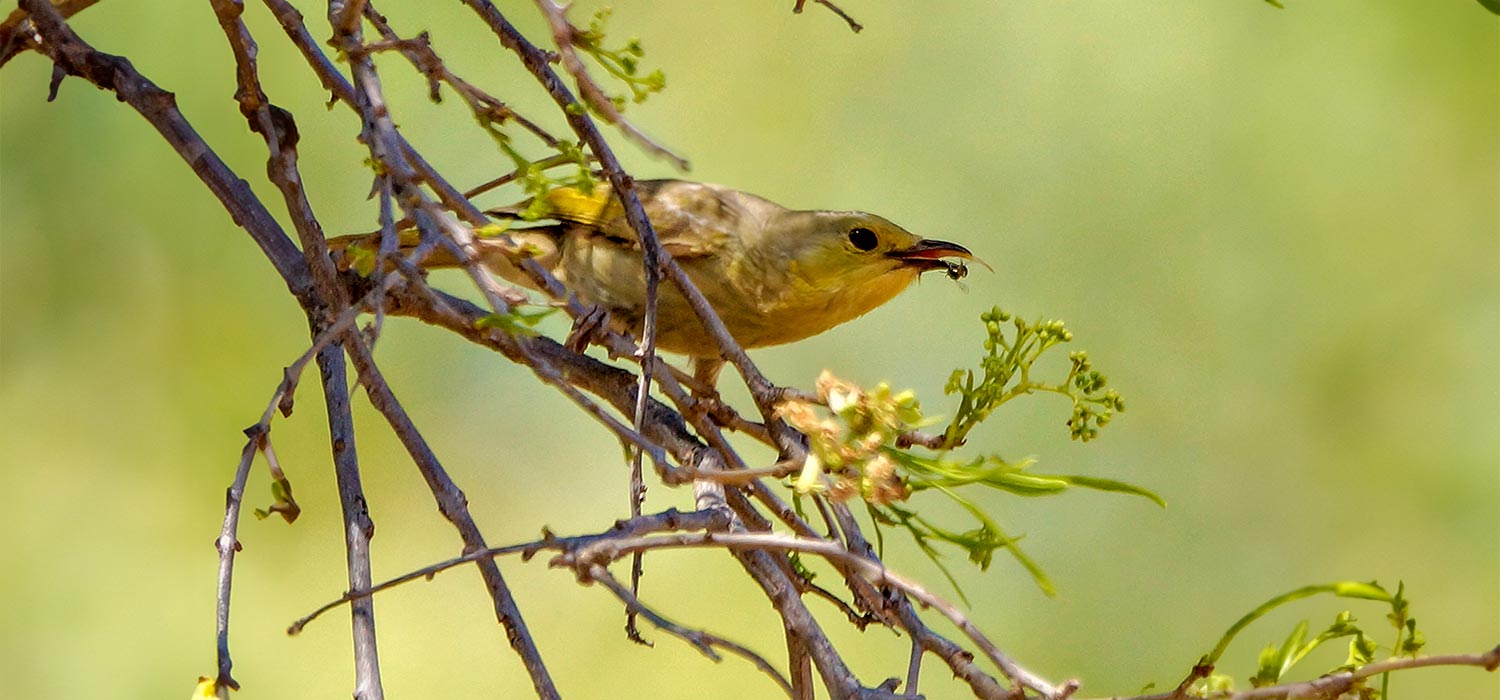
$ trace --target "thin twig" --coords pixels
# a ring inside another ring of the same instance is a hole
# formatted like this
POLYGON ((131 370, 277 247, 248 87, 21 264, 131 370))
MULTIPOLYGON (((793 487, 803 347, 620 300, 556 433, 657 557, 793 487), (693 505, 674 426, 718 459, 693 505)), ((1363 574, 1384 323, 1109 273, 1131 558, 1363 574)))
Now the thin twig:
MULTIPOLYGON (((373 580, 369 546, 375 530, 363 492, 356 451, 343 348, 333 345, 318 354, 329 424, 336 478, 344 524, 347 560, 348 583, 351 589, 367 588, 373 580)), ((374 607, 372 602, 351 605, 355 670, 355 700, 381 700, 384 696, 380 673, 374 623, 374 607)))
MULTIPOLYGON (((812 0, 817 4, 824 6, 846 22, 850 29, 855 33, 859 33, 864 27, 840 7, 829 0, 812 0)), ((802 13, 807 0, 795 0, 793 12, 798 14, 802 13)))
MULTIPOLYGON (((423 31, 414 39, 402 39, 373 5, 367 2, 364 8, 364 15, 393 48, 403 54, 417 70, 428 76, 432 85, 431 97, 437 102, 442 97, 436 86, 440 82, 446 82, 469 106, 476 116, 491 119, 497 122, 513 121, 550 148, 558 148, 561 142, 542 127, 483 90, 452 72, 432 48, 429 34, 423 31)), ((367 49, 375 45, 369 44, 367 49)))
POLYGON ((636 594, 617 580, 602 566, 594 566, 589 569, 589 579, 603 584, 613 592, 630 610, 643 616, 656 627, 682 639, 714 661, 718 661, 720 657, 712 650, 717 647, 746 659, 771 678, 790 696, 794 697, 791 686, 783 675, 764 657, 737 643, 703 630, 689 629, 669 620, 642 604, 636 594))
POLYGON ((921 663, 924 651, 920 642, 913 639, 911 649, 905 685, 903 689, 905 695, 918 698, 921 663))
POLYGON ((225 514, 220 535, 216 542, 216 548, 219 554, 219 563, 216 592, 216 628, 217 674, 215 682, 217 686, 238 689, 239 685, 232 677, 232 659, 230 654, 228 637, 230 602, 235 554, 242 548, 237 539, 237 530, 248 473, 259 445, 262 434, 256 426, 246 431, 249 437, 244 447, 231 484, 226 490, 225 514))
MULTIPOLYGON (((236 97, 253 131, 263 135, 269 154, 268 176, 281 191, 303 245, 303 250, 324 305, 349 313, 346 293, 328 259, 321 230, 301 184, 296 151, 297 133, 293 116, 271 104, 260 84, 256 62, 257 46, 240 17, 244 8, 239 0, 212 0, 211 4, 235 56, 238 87, 236 97)), ((330 430, 330 441, 343 514, 349 586, 354 589, 369 587, 372 577, 369 544, 375 530, 362 491, 342 346, 326 345, 317 352, 330 430)), ((361 601, 351 606, 356 700, 383 700, 374 618, 373 601, 361 601)), ((333 335, 322 309, 307 308, 308 318, 313 337, 333 335)), ((274 480, 286 483, 263 431, 262 442, 274 480)), ((269 412, 262 419, 263 428, 269 430, 269 412)), ((295 381, 295 375, 288 373, 283 383, 295 381)), ((283 407, 290 408, 289 393, 283 407)))
POLYGON ((671 161, 679 170, 686 171, 691 169, 688 161, 648 136, 622 115, 608 96, 589 73, 585 65, 574 50, 578 30, 566 18, 567 7, 558 5, 552 0, 536 0, 536 4, 548 21, 563 66, 574 79, 580 94, 592 109, 603 118, 605 122, 616 126, 648 152, 671 161))
POLYGON ((688 302, 720 349, 722 354, 740 373, 784 457, 800 459, 805 453, 801 438, 774 415, 774 409, 782 394, 755 366, 743 349, 732 337, 712 306, 678 264, 663 250, 634 190, 633 181, 625 172, 586 111, 576 107, 577 101, 550 65, 547 54, 528 41, 488 0, 462 0, 488 24, 504 46, 515 52, 562 110, 570 126, 597 158, 624 210, 627 221, 641 243, 649 265, 655 260, 688 302))
POLYGON ((815 700, 816 694, 814 670, 812 657, 800 636, 788 634, 785 640, 787 645, 788 659, 788 665, 791 669, 792 689, 791 693, 794 700, 815 700))
POLYGON ((44 41, 40 49, 52 59, 60 72, 54 74, 53 97, 63 75, 79 76, 101 88, 113 91, 151 124, 215 194, 232 216, 251 236, 284 280, 290 292, 301 302, 311 301, 311 274, 300 252, 244 180, 234 173, 203 140, 177 109, 174 96, 144 77, 125 59, 98 51, 77 36, 53 7, 44 0, 20 0, 21 7, 27 11, 38 34, 44 41))
POLYGON ((772 533, 710 533, 702 535, 671 535, 596 542, 581 550, 573 557, 579 560, 614 559, 639 551, 668 548, 728 547, 732 549, 755 549, 777 551, 801 551, 852 566, 875 584, 892 586, 937 611, 963 632, 1007 677, 1048 698, 1063 698, 1062 689, 1047 682, 1019 665, 1003 652, 954 605, 927 590, 919 584, 889 570, 881 563, 848 551, 838 544, 820 540, 809 540, 772 533))
MULTIPOLYGON (((26 50, 37 48, 40 36, 31 22, 28 12, 23 8, 17 7, 0 25, 0 67, 4 66, 11 58, 26 50)), ((53 5, 62 18, 69 18, 96 4, 100 0, 53 0, 53 5)))
MULTIPOLYGON (((1429 667, 1478 667, 1494 673, 1500 666, 1500 645, 1486 652, 1475 654, 1457 654, 1396 658, 1368 664, 1352 671, 1342 671, 1310 680, 1236 691, 1227 691, 1192 697, 1204 700, 1280 700, 1290 698, 1338 698, 1354 688, 1358 681, 1386 673, 1429 667)), ((1109 700, 1170 700, 1181 696, 1175 691, 1161 694, 1128 696, 1112 696, 1109 700)))
MULTIPOLYGON (((359 50, 362 40, 357 17, 363 6, 334 0, 329 3, 328 17, 334 29, 334 42, 348 58, 357 86, 352 99, 365 127, 365 140, 373 158, 384 165, 400 202, 407 210, 422 210, 414 216, 420 228, 428 228, 423 224, 444 223, 444 229, 467 259, 466 268, 496 313, 508 313, 509 305, 494 283, 472 263, 472 236, 436 211, 430 220, 425 214, 431 205, 413 183, 413 174, 404 159, 402 146, 383 102, 380 83, 368 56, 359 50)), ((456 526, 467 548, 484 548, 484 540, 467 509, 466 501, 385 382, 367 349, 360 343, 351 346, 349 351, 373 405, 385 416, 428 481, 444 515, 456 526)), ((557 689, 498 567, 492 562, 479 568, 494 601, 497 618, 506 629, 511 644, 521 659, 539 696, 545 700, 560 698, 557 689)))
POLYGON ((287 630, 288 635, 298 635, 306 626, 328 611, 358 599, 368 597, 418 579, 429 580, 437 574, 453 568, 502 556, 519 554, 528 559, 541 550, 577 546, 596 539, 608 537, 637 536, 658 532, 701 531, 723 528, 724 513, 717 509, 707 508, 699 511, 683 512, 673 509, 628 520, 617 521, 610 530, 600 533, 569 538, 557 538, 548 534, 543 539, 532 542, 480 550, 411 571, 361 590, 351 590, 292 623, 287 630))

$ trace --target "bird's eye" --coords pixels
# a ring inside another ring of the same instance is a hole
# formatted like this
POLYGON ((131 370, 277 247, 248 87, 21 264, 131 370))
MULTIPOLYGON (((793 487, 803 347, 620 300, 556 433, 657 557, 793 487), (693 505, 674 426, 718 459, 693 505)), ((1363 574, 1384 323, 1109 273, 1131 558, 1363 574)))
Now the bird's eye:
POLYGON ((847 235, 848 242, 857 250, 864 252, 868 252, 874 250, 878 244, 878 237, 872 230, 863 227, 859 227, 850 230, 847 235))

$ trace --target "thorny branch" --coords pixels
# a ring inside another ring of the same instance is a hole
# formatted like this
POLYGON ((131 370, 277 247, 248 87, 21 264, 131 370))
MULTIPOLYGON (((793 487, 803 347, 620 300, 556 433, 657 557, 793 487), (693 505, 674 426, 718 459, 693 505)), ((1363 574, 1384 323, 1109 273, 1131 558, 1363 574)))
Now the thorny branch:
MULTIPOLYGON (((361 138, 377 168, 374 191, 381 196, 379 273, 367 279, 336 271, 296 166, 297 129, 291 114, 273 105, 260 86, 254 41, 240 19, 241 0, 210 0, 235 58, 239 109, 269 151, 268 176, 280 191, 301 245, 300 251, 242 179, 228 169, 177 110, 173 97, 136 72, 126 59, 97 52, 73 33, 64 19, 98 0, 21 0, 21 9, 0 23, 0 65, 28 48, 43 52, 54 62, 53 98, 64 75, 76 75, 116 94, 157 128, 265 253, 307 315, 313 338, 309 349, 288 367, 260 421, 252 427, 226 497, 225 518, 216 544, 220 554, 216 635, 219 686, 234 689, 228 643, 229 600, 241 502, 255 453, 270 450, 269 429, 277 408, 288 413, 299 376, 314 358, 321 368, 346 529, 350 593, 294 625, 294 630, 338 603, 354 608, 356 694, 362 700, 381 698, 371 594, 464 563, 478 566, 501 622, 542 699, 560 696, 493 558, 556 550, 552 565, 570 568, 583 582, 599 582, 636 614, 716 659, 720 649, 749 659, 795 700, 813 697, 816 678, 834 698, 916 698, 924 655, 935 655, 980 698, 1065 700, 1078 689, 1075 680, 1055 686, 1017 664, 955 607, 883 566, 847 506, 812 496, 826 529, 816 530, 761 480, 789 474, 806 456, 805 439, 776 418, 774 407, 792 391, 775 386, 759 372, 685 273, 660 245, 626 174, 596 126, 589 109, 649 151, 687 165, 625 120, 577 56, 578 30, 554 0, 535 0, 555 43, 555 54, 532 45, 489 0, 464 0, 547 92, 619 199, 640 242, 650 298, 663 277, 684 295, 748 386, 764 423, 752 423, 722 405, 707 405, 686 393, 675 371, 654 359, 655 312, 648 310, 643 339, 604 331, 592 339, 616 357, 634 358, 639 374, 578 353, 548 338, 514 334, 477 323, 487 315, 507 313, 526 296, 493 280, 476 263, 472 230, 488 221, 469 198, 522 176, 518 170, 461 193, 397 131, 373 58, 384 52, 400 52, 427 80, 435 100, 446 83, 483 124, 515 124, 550 149, 560 140, 444 64, 424 32, 405 39, 369 2, 333 0, 327 9, 332 42, 350 72, 344 75, 287 0, 263 0, 325 89, 359 115, 361 138), (411 316, 498 351, 562 393, 624 443, 649 456, 664 485, 693 484, 700 511, 641 515, 634 499, 631 518, 602 534, 489 549, 468 510, 467 500, 402 407, 373 358, 371 342, 355 325, 363 313, 411 316), (346 352, 371 403, 396 433, 464 543, 464 555, 378 585, 371 584, 368 548, 373 529, 361 491, 343 366, 346 352), (787 636, 785 668, 735 642, 667 620, 642 602, 634 585, 623 585, 608 569, 610 562, 664 548, 719 549, 734 555, 772 604, 787 636), (869 686, 856 678, 802 599, 807 594, 830 601, 859 630, 875 622, 908 634, 912 646, 904 676, 869 686), (430 288, 417 267, 426 254, 439 249, 461 262, 488 309, 430 288), (787 556, 795 552, 823 558, 840 574, 851 602, 806 580, 787 556), (776 448, 773 464, 752 468, 725 438, 720 428, 740 431, 776 448), (973 652, 927 627, 918 609, 936 610, 1004 677, 1000 681, 979 667, 973 652), (421 245, 405 256, 396 255, 396 231, 410 227, 421 232, 421 245), (574 81, 582 104, 553 69, 556 61, 574 81), (381 36, 373 42, 363 38, 365 22, 381 36), (651 397, 654 382, 665 401, 651 397)), ((1493 670, 1500 661, 1499 647, 1483 655, 1397 659, 1321 679, 1221 696, 1230 700, 1335 695, 1374 674, 1429 665, 1477 665, 1493 670)), ((577 320, 591 313, 548 271, 529 258, 515 261, 551 301, 577 320)), ((862 26, 830 0, 815 0, 859 32, 862 26)), ((532 164, 543 169, 577 162, 559 155, 532 164)), ((1178 691, 1134 700, 1181 699, 1178 691)), ((911 435, 908 444, 927 444, 931 436, 911 435)))

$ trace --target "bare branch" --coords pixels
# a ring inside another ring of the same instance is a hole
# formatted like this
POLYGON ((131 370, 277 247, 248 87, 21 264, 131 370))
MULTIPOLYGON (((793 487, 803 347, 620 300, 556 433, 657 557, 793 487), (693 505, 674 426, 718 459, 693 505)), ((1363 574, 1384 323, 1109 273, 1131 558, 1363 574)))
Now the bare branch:
POLYGON ((462 98, 476 116, 500 123, 512 120, 551 149, 560 146, 559 140, 537 124, 498 99, 450 71, 433 49, 427 32, 422 32, 414 39, 402 39, 372 4, 365 3, 364 14, 389 45, 408 59, 416 69, 427 76, 432 87, 430 97, 436 101, 442 98, 437 84, 445 82, 462 98))
POLYGON ((60 72, 54 75, 54 92, 63 74, 82 77, 100 88, 113 91, 151 124, 215 194, 234 219, 251 235, 286 283, 289 290, 300 302, 311 302, 311 274, 300 253, 246 183, 233 172, 202 139, 177 109, 174 96, 144 77, 124 58, 99 52, 76 35, 52 6, 43 0, 21 0, 21 7, 29 12, 39 36, 44 40, 40 49, 52 59, 60 72))
POLYGON ((566 566, 575 561, 590 561, 613 560, 636 551, 667 548, 727 547, 733 550, 801 551, 849 565, 872 583, 894 587, 940 613, 972 640, 1008 678, 1048 698, 1061 700, 1066 698, 1065 687, 1054 686, 1022 667, 1005 654, 954 605, 928 591, 921 585, 889 570, 882 563, 852 553, 837 544, 821 540, 809 540, 772 533, 709 533, 701 535, 667 535, 595 542, 562 561, 566 566))
MULTIPOLYGON (((859 33, 864 28, 854 18, 830 0, 812 0, 817 4, 824 6, 846 22, 850 29, 855 33, 859 33)), ((793 11, 795 13, 800 14, 803 10, 807 0, 795 0, 793 11)))
POLYGON ((608 96, 591 75, 574 49, 578 31, 566 17, 567 7, 558 5, 552 0, 536 0, 537 5, 547 20, 563 66, 574 79, 579 92, 588 106, 603 118, 605 122, 617 126, 629 137, 648 152, 671 161, 679 170, 686 171, 691 169, 689 162, 648 136, 622 115, 608 96))
POLYGON ((633 591, 619 582, 602 566, 592 566, 588 572, 589 579, 604 584, 633 612, 643 616, 656 627, 682 639, 714 661, 721 660, 713 650, 716 646, 748 660, 777 683, 790 696, 795 698, 791 686, 785 677, 765 658, 741 645, 703 630, 688 629, 669 620, 642 604, 633 591))
MULTIPOLYGON (((328 258, 321 229, 304 194, 297 165, 295 123, 290 114, 271 104, 260 85, 256 63, 257 46, 240 18, 244 6, 237 0, 210 0, 236 59, 238 88, 236 96, 252 130, 264 136, 269 154, 268 175, 281 191, 303 245, 303 251, 324 306, 306 308, 313 337, 328 335, 327 311, 348 311, 348 298, 328 258)), ((375 530, 362 490, 348 390, 343 349, 338 345, 328 345, 318 351, 334 463, 343 517, 349 587, 355 589, 369 587, 372 577, 369 544, 375 530)), ((356 700, 382 700, 384 696, 380 676, 373 601, 361 601, 351 606, 356 700)), ((269 412, 262 419, 264 428, 269 430, 269 412)), ((288 374, 283 383, 293 381, 295 375, 288 374)))
POLYGON ((249 437, 243 450, 232 483, 226 490, 225 515, 220 535, 216 542, 216 548, 219 554, 219 565, 216 592, 216 626, 217 674, 215 682, 217 686, 238 689, 239 685, 232 677, 232 660, 229 649, 228 636, 230 602, 235 554, 242 549, 236 535, 248 473, 263 434, 256 425, 248 430, 249 437))
POLYGON ((1197 696, 1188 696, 1176 690, 1164 694, 1128 696, 1113 696, 1108 700, 1175 700, 1190 697, 1206 700, 1279 700, 1295 698, 1338 698, 1353 689, 1357 682, 1382 674, 1419 668, 1444 666, 1451 667, 1478 667, 1494 673, 1500 666, 1500 645, 1484 653, 1474 654, 1456 654, 1395 658, 1366 665, 1352 671, 1344 671, 1306 681, 1294 682, 1239 691, 1229 691, 1197 696))
MULTIPOLYGON (((403 208, 423 211, 414 216, 420 228, 429 223, 440 223, 461 251, 470 275, 497 313, 506 313, 510 306, 494 283, 472 261, 472 235, 433 208, 413 183, 414 176, 404 157, 404 150, 383 103, 380 84, 367 54, 360 50, 362 42, 358 19, 363 3, 329 2, 329 19, 334 28, 334 42, 347 56, 358 87, 352 101, 365 126, 365 141, 375 159, 384 165, 403 208)), ((373 405, 386 417, 429 483, 441 511, 459 531, 467 549, 484 548, 484 540, 467 509, 466 501, 391 391, 365 346, 352 343, 349 351, 373 405)), ((541 699, 551 700, 559 696, 541 655, 496 564, 478 565, 494 602, 497 618, 506 629, 511 645, 521 658, 541 699)))
POLYGON ((908 669, 904 690, 905 695, 916 697, 918 693, 921 663, 924 651, 920 642, 913 639, 911 646, 908 669))
POLYGON ((326 612, 354 600, 372 596, 377 593, 420 579, 429 580, 438 573, 460 566, 502 556, 517 554, 528 560, 551 543, 559 543, 556 547, 567 547, 569 542, 582 543, 605 537, 638 536, 657 532, 700 531, 723 528, 727 524, 723 510, 707 508, 686 513, 673 509, 628 520, 617 520, 610 530, 603 533, 560 539, 547 532, 542 540, 520 544, 475 551, 412 571, 362 590, 353 590, 323 605, 291 624, 287 631, 289 635, 299 634, 306 626, 326 612))
MULTIPOLYGON (((32 24, 28 13, 25 9, 17 7, 0 25, 0 67, 4 66, 11 58, 26 50, 38 48, 40 41, 40 36, 32 24)), ((100 0, 53 0, 53 5, 62 18, 69 18, 95 4, 100 0)))

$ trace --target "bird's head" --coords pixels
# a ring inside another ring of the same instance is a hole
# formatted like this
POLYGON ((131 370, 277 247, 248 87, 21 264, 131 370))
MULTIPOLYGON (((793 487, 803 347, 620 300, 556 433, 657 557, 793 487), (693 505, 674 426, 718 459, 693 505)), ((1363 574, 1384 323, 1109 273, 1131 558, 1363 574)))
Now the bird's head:
POLYGON ((889 276, 900 279, 902 288, 924 272, 940 270, 955 280, 967 275, 967 267, 951 258, 974 260, 972 253, 960 244, 920 237, 881 217, 863 212, 812 211, 792 213, 794 217, 784 229, 789 240, 785 242, 798 273, 812 286, 826 288, 864 285, 889 276))
POLYGON ((956 259, 975 259, 968 249, 956 243, 922 238, 879 216, 861 212, 807 211, 789 212, 787 221, 767 229, 783 239, 772 245, 782 251, 782 259, 790 269, 794 294, 809 313, 825 315, 825 327, 847 321, 884 304, 916 280, 925 271, 943 271, 953 280, 967 275, 967 267, 956 259))

